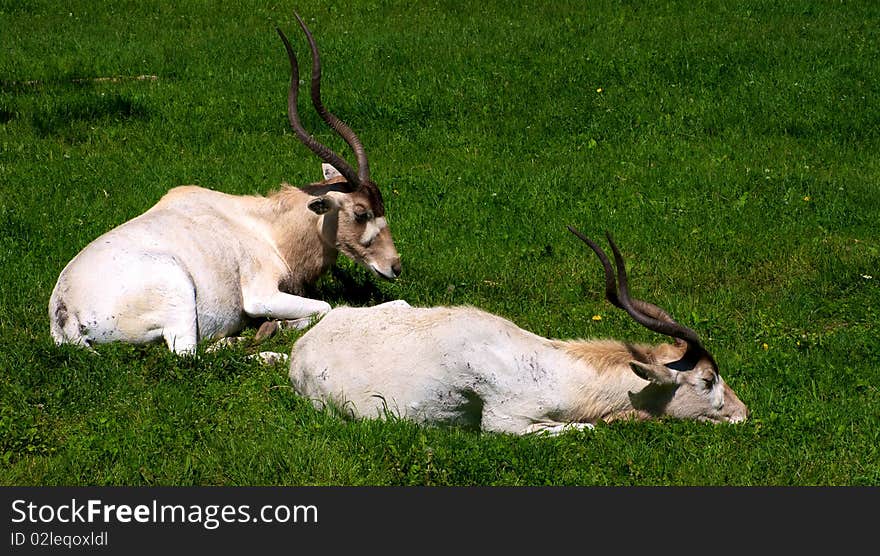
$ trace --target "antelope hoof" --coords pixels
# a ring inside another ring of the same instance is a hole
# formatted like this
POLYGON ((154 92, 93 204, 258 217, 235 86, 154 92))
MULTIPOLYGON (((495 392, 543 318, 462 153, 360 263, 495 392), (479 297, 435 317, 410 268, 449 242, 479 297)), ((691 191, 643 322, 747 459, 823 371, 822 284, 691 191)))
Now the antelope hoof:
POLYGON ((289 330, 287 329, 299 330, 304 329, 310 326, 313 321, 314 317, 312 316, 296 319, 279 321, 275 321, 277 324, 279 330, 289 330))
POLYGON ((281 329, 279 321, 266 321, 260 326, 253 339, 253 343, 259 343, 272 336, 281 329))

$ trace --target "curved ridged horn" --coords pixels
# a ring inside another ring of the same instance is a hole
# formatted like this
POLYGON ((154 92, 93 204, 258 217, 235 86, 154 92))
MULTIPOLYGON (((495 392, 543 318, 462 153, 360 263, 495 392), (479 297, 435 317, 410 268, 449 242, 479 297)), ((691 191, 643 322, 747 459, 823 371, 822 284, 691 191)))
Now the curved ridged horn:
POLYGON ((339 171, 352 186, 359 188, 362 184, 357 174, 343 158, 326 146, 317 141, 305 130, 300 121, 297 108, 299 77, 299 70, 297 60, 289 41, 283 32, 276 25, 276 30, 285 46, 291 67, 291 79, 288 97, 288 116, 291 127, 301 142, 325 162, 331 165, 339 171))
POLYGON ((655 305, 630 297, 624 259, 610 234, 606 232, 606 237, 613 251, 617 268, 616 282, 614 271, 608 258, 602 249, 593 241, 571 226, 568 226, 569 231, 587 244, 594 252, 600 260, 605 271, 606 297, 610 303, 624 310, 638 323, 650 330, 685 342, 691 349, 695 349, 701 352, 705 351, 696 332, 689 328, 676 322, 666 311, 655 305))
POLYGON ((357 163, 357 172, 360 185, 364 185, 370 181, 368 160, 365 150, 360 140, 351 128, 326 109, 322 102, 320 94, 321 70, 320 58, 316 43, 310 31, 298 13, 294 12, 296 18, 305 34, 310 47, 312 58, 311 85, 311 99, 314 107, 324 121, 340 135, 352 149, 355 155, 357 163))

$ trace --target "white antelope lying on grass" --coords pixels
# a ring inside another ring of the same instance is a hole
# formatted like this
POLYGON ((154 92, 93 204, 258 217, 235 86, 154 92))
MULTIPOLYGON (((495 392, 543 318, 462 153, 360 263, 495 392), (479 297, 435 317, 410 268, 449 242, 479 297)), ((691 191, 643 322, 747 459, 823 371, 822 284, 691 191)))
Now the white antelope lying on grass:
POLYGON ((628 418, 652 419, 664 416, 719 422, 741 422, 747 417, 747 408, 720 376, 715 361, 692 330, 674 321, 667 313, 655 305, 630 298, 624 260, 609 235, 609 240, 616 260, 619 291, 609 259, 595 243, 569 228, 593 249, 605 268, 607 299, 648 329, 674 338, 674 344, 638 345, 616 340, 550 340, 531 333, 502 318, 471 307, 413 308, 401 300, 367 308, 340 307, 332 310, 294 344, 291 356, 290 376, 294 389, 320 407, 328 403, 354 417, 383 416, 386 412, 424 423, 450 423, 492 431, 519 434, 541 431, 558 432, 569 426, 590 428, 594 422, 628 418))
POLYGON ((312 34, 297 15, 312 51, 312 103, 325 122, 344 138, 357 157, 357 172, 337 154, 311 137, 302 127, 297 110, 299 75, 296 57, 285 35, 278 30, 288 54, 291 70, 288 110, 290 123, 298 138, 325 162, 325 179, 330 166, 338 171, 334 177, 299 189, 286 184, 268 197, 230 195, 195 186, 173 188, 150 210, 110 231, 88 244, 61 272, 49 302, 51 334, 56 343, 71 343, 85 346, 110 341, 145 343, 162 339, 177 353, 191 353, 200 340, 224 338, 239 332, 251 318, 296 320, 300 326, 331 309, 329 303, 300 296, 304 289, 334 264, 339 251, 389 281, 401 274, 400 261, 386 221, 382 195, 370 177, 366 153, 355 133, 324 108, 320 98, 320 60, 312 34))

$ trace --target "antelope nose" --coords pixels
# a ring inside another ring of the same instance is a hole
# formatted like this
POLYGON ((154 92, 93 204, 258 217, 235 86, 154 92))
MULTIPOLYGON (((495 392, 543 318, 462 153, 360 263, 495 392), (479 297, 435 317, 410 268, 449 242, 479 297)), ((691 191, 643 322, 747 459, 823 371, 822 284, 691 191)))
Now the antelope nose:
POLYGON ((400 260, 398 259, 392 264, 391 269, 394 274, 395 278, 400 276, 402 270, 400 260))

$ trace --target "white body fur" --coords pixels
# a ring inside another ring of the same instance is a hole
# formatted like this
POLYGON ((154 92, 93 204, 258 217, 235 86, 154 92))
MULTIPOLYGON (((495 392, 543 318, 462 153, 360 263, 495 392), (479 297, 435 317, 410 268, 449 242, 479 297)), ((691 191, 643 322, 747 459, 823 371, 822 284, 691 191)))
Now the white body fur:
POLYGON ((321 407, 328 403, 355 417, 381 417, 387 412, 423 423, 453 423, 491 431, 521 434, 543 430, 558 432, 567 426, 589 427, 597 421, 624 418, 650 419, 664 415, 713 421, 740 421, 746 417, 746 407, 716 373, 710 388, 705 381, 714 370, 698 368, 669 377, 645 379, 635 373, 631 362, 641 363, 639 373, 682 355, 676 345, 640 346, 612 340, 580 341, 556 341, 537 336, 502 318, 471 307, 413 308, 400 300, 369 308, 340 307, 332 310, 294 344, 289 375, 295 390, 321 407))
POLYGON ((296 295, 334 263, 339 250, 390 280, 399 273, 399 259, 384 219, 370 218, 356 222, 355 213, 364 213, 364 202, 358 194, 330 190, 340 177, 317 184, 327 190, 319 197, 289 186, 268 197, 230 195, 194 186, 172 188, 152 209, 93 240, 61 272, 49 302, 50 331, 55 342, 85 345, 114 341, 145 343, 163 339, 177 353, 191 353, 199 340, 223 338, 241 330, 251 318, 301 319, 302 324, 330 310, 329 303, 296 295), (310 210, 316 198, 323 200, 320 214, 310 210))

